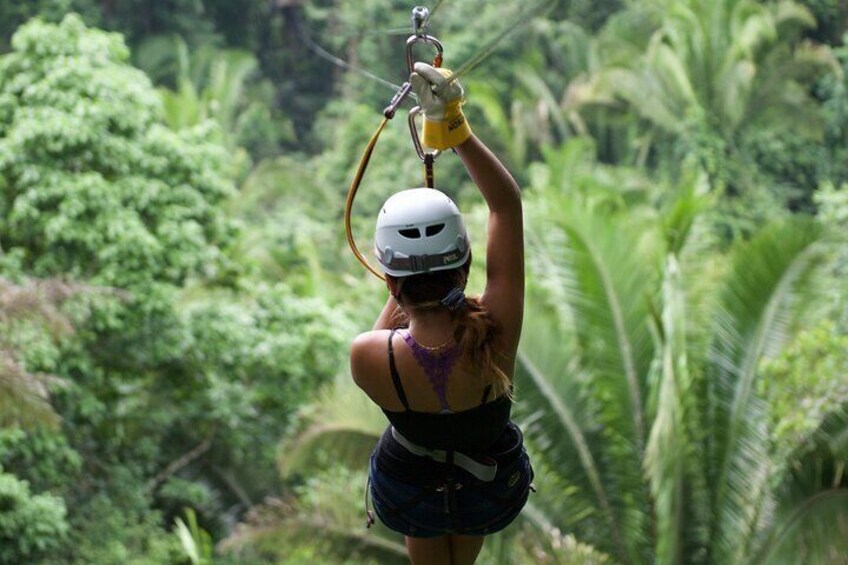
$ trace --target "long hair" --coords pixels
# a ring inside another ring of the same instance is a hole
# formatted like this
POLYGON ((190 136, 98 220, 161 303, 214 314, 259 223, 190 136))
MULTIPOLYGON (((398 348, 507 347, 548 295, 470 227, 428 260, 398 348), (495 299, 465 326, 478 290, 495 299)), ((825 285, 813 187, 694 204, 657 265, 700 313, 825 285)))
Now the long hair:
MULTIPOLYGON (((491 384, 494 398, 505 394, 512 399, 512 388, 510 379, 497 363, 497 358, 505 355, 494 348, 494 338, 500 329, 478 297, 466 297, 465 304, 452 312, 453 318, 457 322, 454 337, 461 354, 470 369, 478 371, 486 383, 491 384)), ((433 311, 446 308, 440 302, 453 288, 465 289, 471 260, 469 256, 468 262, 458 268, 413 275, 406 277, 390 277, 398 281, 398 302, 404 310, 433 311)), ((408 324, 408 316, 404 311, 396 312, 390 322, 395 328, 408 324)))

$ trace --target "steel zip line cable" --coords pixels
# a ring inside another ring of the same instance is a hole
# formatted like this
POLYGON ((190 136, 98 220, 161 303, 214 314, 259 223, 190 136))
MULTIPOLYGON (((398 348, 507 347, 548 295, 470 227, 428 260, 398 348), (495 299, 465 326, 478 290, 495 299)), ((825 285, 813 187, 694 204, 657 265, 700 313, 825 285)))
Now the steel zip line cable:
POLYGON ((384 79, 366 70, 351 64, 327 51, 313 40, 306 32, 299 16, 295 14, 294 21, 299 35, 309 50, 324 59, 342 68, 359 73, 368 78, 376 81, 396 91, 400 86, 384 79))
MULTIPOLYGON (((329 52, 311 38, 311 36, 307 33, 299 15, 295 15, 294 22, 299 35, 304 42, 308 49, 320 57, 343 69, 353 71, 391 88, 396 91, 401 87, 376 75, 363 68, 356 66, 329 52)), ((384 35, 409 34, 409 27, 403 28, 394 28, 389 30, 369 32, 365 34, 384 35)), ((442 4, 444 0, 438 0, 430 14, 434 13, 442 4)))
MULTIPOLYGON (((365 31, 355 32, 342 32, 337 35, 338 37, 345 38, 381 35, 389 35, 387 36, 401 35, 408 36, 410 32, 410 27, 407 25, 402 27, 395 27, 365 31)), ((439 0, 436 4, 430 11, 431 16, 436 12, 443 2, 443 0, 439 0)))
MULTIPOLYGON (((437 94, 450 84, 476 67, 489 57, 506 37, 518 30, 535 18, 545 13, 555 5, 556 0, 541 0, 532 7, 523 11, 519 9, 506 20, 513 22, 504 28, 494 36, 470 58, 456 69, 448 76, 447 81, 435 90, 437 94)), ((301 38, 309 50, 324 59, 341 68, 358 73, 365 77, 378 82, 396 91, 401 87, 362 68, 356 66, 329 52, 311 38, 299 16, 295 16, 295 25, 301 38)), ((439 0, 430 12, 431 17, 442 5, 445 0, 439 0)), ((396 30, 392 29, 382 33, 394 34, 396 30)))
POLYGON ((530 22, 534 18, 546 13, 556 4, 556 0, 541 0, 535 6, 512 15, 508 20, 513 24, 506 27, 493 37, 478 51, 469 59, 450 74, 445 82, 433 90, 437 95, 450 84, 480 64, 492 54, 503 39, 530 22))

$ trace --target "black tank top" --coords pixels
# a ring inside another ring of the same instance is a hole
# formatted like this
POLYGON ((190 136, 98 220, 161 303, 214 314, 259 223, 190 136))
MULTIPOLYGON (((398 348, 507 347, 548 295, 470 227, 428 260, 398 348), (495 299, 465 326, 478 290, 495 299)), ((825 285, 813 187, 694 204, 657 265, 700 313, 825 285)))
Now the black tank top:
POLYGON ((408 402, 396 367, 392 342, 395 333, 394 329, 389 336, 388 354, 391 377, 398 396, 405 410, 399 412, 382 409, 390 423, 409 441, 426 448, 462 451, 467 452, 483 452, 496 443, 506 428, 509 421, 512 403, 506 395, 502 396, 490 402, 486 402, 491 390, 491 384, 486 388, 480 405, 471 409, 448 413, 430 413, 410 410, 408 402))

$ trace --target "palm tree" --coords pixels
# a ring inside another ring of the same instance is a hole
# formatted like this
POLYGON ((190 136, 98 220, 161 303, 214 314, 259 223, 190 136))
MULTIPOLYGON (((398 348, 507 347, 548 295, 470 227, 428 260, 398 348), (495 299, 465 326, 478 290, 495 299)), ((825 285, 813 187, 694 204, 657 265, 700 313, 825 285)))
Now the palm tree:
POLYGON ((154 73, 167 65, 168 60, 173 59, 175 90, 160 89, 165 108, 165 122, 174 129, 194 126, 208 119, 215 120, 227 134, 234 132, 239 111, 244 109, 246 83, 258 67, 255 58, 248 53, 235 50, 218 50, 206 48, 191 53, 185 41, 180 36, 165 36, 151 38, 139 48, 140 64, 154 73))
MULTIPOLYGON (((684 143, 685 153, 713 175, 713 184, 728 179, 718 177, 723 154, 736 154, 746 135, 762 127, 795 132, 812 140, 820 138, 824 124, 815 104, 804 86, 811 78, 833 69, 836 61, 827 48, 799 42, 799 31, 816 25, 810 11, 793 1, 762 3, 751 0, 699 0, 651 2, 663 9, 663 17, 645 48, 623 58, 618 50, 605 50, 611 61, 570 84, 567 107, 587 109, 598 105, 636 113, 645 124, 638 138, 643 146, 642 155, 661 138, 684 143)), ((639 2, 630 9, 643 9, 639 2)))
MULTIPOLYGON (((776 446, 766 398, 757 383, 762 360, 774 356, 796 331, 802 312, 816 300, 809 291, 821 250, 822 231, 810 220, 799 219, 766 227, 753 241, 738 244, 727 261, 715 262, 715 253, 705 254, 697 216, 704 200, 692 186, 681 191, 681 197, 657 218, 647 214, 597 214, 582 203, 579 192, 537 186, 528 203, 530 256, 534 274, 528 318, 519 358, 518 383, 522 383, 520 411, 532 424, 526 428, 537 458, 553 471, 556 485, 570 494, 571 507, 556 507, 555 498, 536 501, 549 523, 570 523, 578 538, 612 554, 621 563, 759 563, 778 555, 808 562, 842 548, 845 538, 834 521, 834 503, 848 496, 844 478, 823 488, 806 488, 804 498, 792 493, 787 451, 805 451, 810 435, 794 438, 795 444, 776 446), (817 519, 813 510, 828 507, 827 519, 817 519), (811 532, 818 532, 818 545, 809 543, 811 532)), ((848 433, 844 419, 832 421, 829 438, 848 433)), ((844 443, 830 442, 836 462, 848 456, 844 443)), ((543 492, 548 477, 539 478, 543 492)))

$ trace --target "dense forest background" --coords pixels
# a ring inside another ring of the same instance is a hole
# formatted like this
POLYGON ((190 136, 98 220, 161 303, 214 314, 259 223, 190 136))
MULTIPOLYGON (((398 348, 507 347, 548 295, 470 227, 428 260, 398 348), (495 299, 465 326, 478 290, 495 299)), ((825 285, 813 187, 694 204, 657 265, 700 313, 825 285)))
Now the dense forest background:
MULTIPOLYGON (((369 328, 385 298, 385 289, 354 260, 343 235, 344 197, 362 151, 405 71, 404 48, 412 5, 392 0, 263 0, 234 2, 219 0, 0 0, 0 563, 404 563, 403 540, 379 525, 365 530, 363 500, 368 453, 386 422, 348 378, 346 354, 352 336, 369 328)), ((444 42, 447 68, 477 62, 461 77, 469 96, 465 111, 475 132, 500 155, 522 185, 527 229, 528 305, 516 376, 515 418, 526 432, 539 487, 518 522, 487 541, 480 563, 846 563, 848 536, 848 3, 841 0, 572 0, 538 1, 430 0, 430 32, 444 42)), ((362 248, 367 250, 378 205, 393 191, 421 184, 421 169, 401 113, 381 137, 354 208, 353 229, 362 248)), ((446 153, 436 163, 436 185, 455 197, 468 217, 475 248, 483 242, 486 210, 455 156, 446 153)), ((480 291, 479 264, 471 285, 480 291)))

